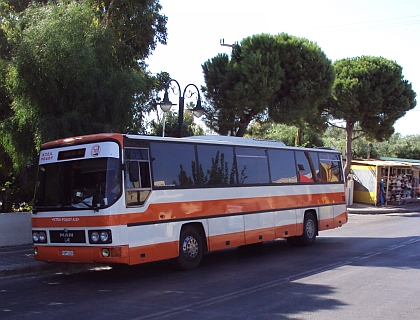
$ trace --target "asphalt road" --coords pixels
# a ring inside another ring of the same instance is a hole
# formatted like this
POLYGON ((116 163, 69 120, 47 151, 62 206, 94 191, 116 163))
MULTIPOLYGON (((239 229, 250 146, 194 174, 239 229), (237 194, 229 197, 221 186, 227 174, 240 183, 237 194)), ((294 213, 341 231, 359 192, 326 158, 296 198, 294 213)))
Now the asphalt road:
POLYGON ((89 269, 58 274, 48 273, 35 276, 15 277, 0 279, 0 319, 234 319, 417 319, 420 313, 420 221, 418 213, 380 215, 351 215, 349 223, 338 229, 323 232, 312 247, 290 247, 284 239, 259 245, 216 252, 207 254, 198 269, 185 272, 174 271, 168 261, 131 267, 89 269))

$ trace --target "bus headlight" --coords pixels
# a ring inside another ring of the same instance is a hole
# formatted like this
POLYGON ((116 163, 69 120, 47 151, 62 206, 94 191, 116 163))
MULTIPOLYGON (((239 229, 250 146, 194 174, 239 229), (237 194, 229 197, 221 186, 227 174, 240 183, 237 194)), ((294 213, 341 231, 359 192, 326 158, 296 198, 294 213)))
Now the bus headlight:
POLYGON ((112 243, 112 237, 111 230, 107 229, 103 230, 90 230, 88 231, 89 239, 89 243, 92 244, 108 244, 112 243))
POLYGON ((47 239, 46 232, 44 231, 32 231, 32 235, 33 243, 47 243, 47 239))
POLYGON ((97 243, 99 239, 99 233, 97 231, 93 231, 92 233, 91 231, 90 238, 91 243, 97 243))
POLYGON ((45 243, 46 241, 46 233, 41 231, 40 233, 39 231, 39 242, 45 243))
POLYGON ((100 238, 101 242, 106 243, 108 241, 109 235, 107 231, 102 231, 100 234, 100 238))

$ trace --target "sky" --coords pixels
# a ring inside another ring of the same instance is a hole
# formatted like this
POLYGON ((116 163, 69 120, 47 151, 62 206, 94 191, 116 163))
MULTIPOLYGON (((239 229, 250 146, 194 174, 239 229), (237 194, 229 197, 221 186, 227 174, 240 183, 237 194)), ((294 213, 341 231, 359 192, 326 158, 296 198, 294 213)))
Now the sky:
MULTIPOLYGON (((257 34, 266 33, 275 35, 283 32, 315 42, 332 62, 341 59, 366 55, 371 56, 380 56, 397 62, 403 69, 404 79, 410 81, 419 101, 420 91, 420 0, 251 0, 159 0, 162 7, 161 13, 168 17, 167 28, 168 36, 166 45, 159 44, 147 61, 149 71, 153 73, 164 71, 169 73, 171 77, 179 82, 182 91, 190 83, 200 86, 205 84, 201 65, 221 52, 230 54, 230 47, 220 45, 222 38, 225 44, 240 43, 242 39, 257 34)), ((419 104, 394 124, 395 131, 405 136, 420 134, 420 106, 419 104)), ((170 97, 170 101, 177 101, 177 96, 170 97)))

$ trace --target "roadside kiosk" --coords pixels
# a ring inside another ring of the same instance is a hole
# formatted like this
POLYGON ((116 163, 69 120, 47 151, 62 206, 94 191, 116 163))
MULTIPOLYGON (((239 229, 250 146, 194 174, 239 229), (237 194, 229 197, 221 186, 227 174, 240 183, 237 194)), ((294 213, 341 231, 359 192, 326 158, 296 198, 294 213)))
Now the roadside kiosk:
POLYGON ((354 193, 353 198, 354 202, 376 205, 398 204, 403 204, 417 201, 418 196, 420 163, 419 160, 392 158, 381 158, 374 160, 353 160, 350 169, 354 183, 354 193))

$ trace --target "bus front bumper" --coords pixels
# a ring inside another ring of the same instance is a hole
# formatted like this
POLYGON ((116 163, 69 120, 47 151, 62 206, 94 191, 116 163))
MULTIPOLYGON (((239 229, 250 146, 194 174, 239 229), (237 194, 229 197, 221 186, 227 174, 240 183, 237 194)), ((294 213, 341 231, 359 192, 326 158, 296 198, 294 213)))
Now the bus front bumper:
POLYGON ((112 263, 129 264, 128 246, 85 246, 81 247, 73 246, 50 246, 34 245, 34 256, 35 260, 49 262, 90 263, 107 263, 114 264, 112 263))

